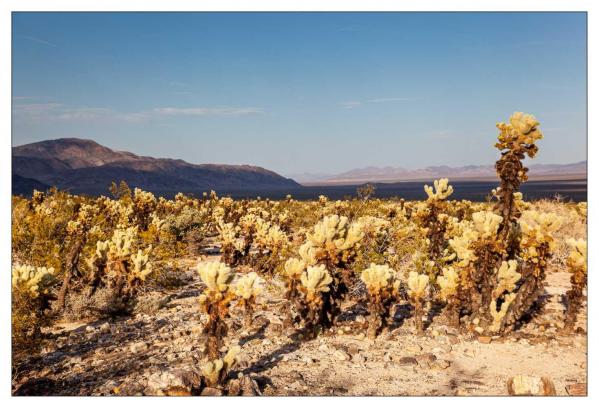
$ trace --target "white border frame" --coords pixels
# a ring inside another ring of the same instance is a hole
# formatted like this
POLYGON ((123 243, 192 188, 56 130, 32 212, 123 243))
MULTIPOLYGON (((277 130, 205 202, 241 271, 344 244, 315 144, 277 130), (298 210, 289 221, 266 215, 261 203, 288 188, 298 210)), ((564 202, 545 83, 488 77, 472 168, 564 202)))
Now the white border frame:
MULTIPOLYGON (((588 30, 588 101, 587 156, 597 151, 597 140, 589 135, 597 135, 597 119, 590 116, 588 112, 597 112, 597 84, 591 73, 597 72, 597 33, 599 25, 599 2, 592 0, 557 1, 553 0, 536 1, 532 0, 488 0, 484 1, 456 0, 451 2, 440 0, 422 0, 402 3, 390 0, 370 0, 362 2, 354 0, 336 1, 312 0, 284 3, 274 0, 205 0, 197 3, 181 0, 114 0, 94 1, 54 0, 1 0, 0 5, 0 76, 0 132, 2 136, 0 168, 2 173, 0 180, 0 199, 1 211, 6 227, 0 235, 0 256, 3 266, 3 283, 0 287, 4 292, 1 303, 2 313, 2 327, 10 328, 10 295, 9 274, 11 250, 10 231, 11 164, 11 31, 11 11, 18 11, 490 11, 586 11, 588 30)), ((398 400, 394 397, 346 398, 331 400, 324 397, 303 398, 209 399, 178 398, 175 403, 192 406, 205 403, 216 406, 251 405, 270 406, 281 405, 302 406, 315 404, 372 405, 390 405, 405 404, 477 406, 481 405, 500 406, 507 404, 542 404, 547 407, 575 404, 589 405, 596 395, 591 382, 596 380, 595 351, 589 347, 588 365, 589 397, 576 399, 546 398, 542 400, 511 397, 509 401, 501 397, 475 398, 449 398, 415 397, 398 400)), ((147 405, 156 406, 164 404, 165 400, 157 398, 146 398, 142 401, 130 398, 87 398, 83 401, 78 398, 51 397, 41 400, 35 397, 10 397, 10 343, 9 330, 5 329, 0 339, 1 348, 0 383, 2 394, 8 404, 47 404, 64 406, 78 406, 82 403, 97 406, 108 404, 122 405, 141 402, 147 405)), ((597 161, 592 157, 588 164, 588 185, 589 217, 588 240, 592 247, 599 241, 598 230, 593 228, 597 214, 596 205, 599 199, 599 191, 597 187, 597 161)), ((597 307, 593 297, 589 295, 589 330, 588 345, 597 344, 596 325, 597 307)), ((589 251, 589 293, 596 292, 597 257, 593 251, 589 251)))

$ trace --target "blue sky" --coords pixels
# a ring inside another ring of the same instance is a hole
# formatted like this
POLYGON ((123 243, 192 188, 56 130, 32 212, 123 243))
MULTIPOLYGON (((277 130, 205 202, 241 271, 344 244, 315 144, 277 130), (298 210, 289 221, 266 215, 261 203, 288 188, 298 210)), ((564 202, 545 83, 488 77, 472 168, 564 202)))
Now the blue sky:
POLYGON ((414 168, 436 165, 492 164, 499 154, 493 147, 496 121, 506 121, 513 111, 525 111, 536 115, 546 136, 539 144, 538 163, 567 163, 586 159, 586 14, 582 13, 78 13, 14 13, 13 18, 13 145, 63 137, 89 138, 115 149, 158 157, 180 158, 195 163, 256 164, 284 174, 334 172, 369 166, 398 166, 414 168))

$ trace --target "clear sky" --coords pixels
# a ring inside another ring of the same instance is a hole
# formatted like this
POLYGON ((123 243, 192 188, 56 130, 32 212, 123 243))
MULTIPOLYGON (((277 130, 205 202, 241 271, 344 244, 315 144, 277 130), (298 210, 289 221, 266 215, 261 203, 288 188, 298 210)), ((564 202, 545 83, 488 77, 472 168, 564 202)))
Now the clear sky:
POLYGON ((499 153, 492 147, 496 136, 495 122, 507 120, 512 111, 530 112, 539 118, 546 137, 541 142, 537 163, 568 163, 586 159, 586 13, 88 13, 14 13, 13 18, 13 145, 63 137, 89 138, 115 149, 158 157, 180 158, 193 163, 256 164, 284 174, 336 172, 367 166, 397 166, 417 168, 433 165, 493 164, 499 153))

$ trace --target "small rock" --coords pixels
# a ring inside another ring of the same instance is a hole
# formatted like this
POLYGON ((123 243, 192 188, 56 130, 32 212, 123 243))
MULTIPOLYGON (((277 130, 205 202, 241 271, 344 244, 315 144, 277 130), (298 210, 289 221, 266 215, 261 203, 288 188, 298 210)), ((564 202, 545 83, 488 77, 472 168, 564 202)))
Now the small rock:
POLYGON ((416 358, 409 356, 407 357, 401 357, 399 361, 399 364, 402 365, 411 365, 415 366, 418 365, 418 362, 416 358))
POLYGON ((477 333, 481 334, 485 331, 484 330, 482 327, 478 326, 477 325, 474 329, 477 333))
POLYGON ((490 344, 492 340, 493 339, 489 336, 478 336, 478 342, 484 344, 490 344))
POLYGON ((132 353, 136 353, 140 352, 145 351, 148 349, 148 345, 146 343, 142 342, 136 342, 138 343, 134 343, 130 346, 130 350, 132 353))
POLYGON ((351 356, 343 351, 341 350, 336 350, 333 354, 333 358, 334 356, 337 360, 344 361, 349 361, 351 358, 351 356))
POLYGON ((437 360, 437 358, 434 354, 430 353, 425 353, 415 357, 419 365, 429 366, 431 364, 435 361, 437 360))
POLYGON ((444 370, 450 367, 451 363, 450 361, 446 360, 435 360, 431 365, 431 369, 436 370, 444 370))
POLYGON ((510 378, 507 383, 508 391, 509 395, 528 395, 543 396, 556 395, 555 387, 552 381, 546 377, 533 377, 521 375, 517 375, 517 376, 510 378))
POLYGON ((90 333, 95 331, 95 328, 93 326, 89 325, 87 325, 85 331, 86 329, 86 332, 90 333))
POLYGON ((111 327, 110 323, 106 322, 105 323, 99 326, 99 329, 100 333, 105 334, 110 333, 111 329, 111 327))
POLYGON ((587 383, 573 383, 575 384, 570 384, 566 386, 566 390, 568 394, 568 395, 575 396, 587 396, 587 383))
POLYGON ((366 320, 364 316, 363 315, 360 315, 356 316, 356 320, 355 318, 356 323, 360 323, 361 324, 365 323, 366 320))
POLYGON ((356 344, 351 344, 348 346, 348 350, 347 350, 350 355, 353 356, 359 353, 360 349, 359 348, 356 344))
POLYGON ((221 396, 223 395, 223 391, 217 388, 209 387, 207 387, 203 389, 201 393, 201 396, 221 396))
POLYGON ((383 361, 385 362, 389 362, 392 361, 392 358, 390 354, 389 353, 385 353, 383 357, 383 361))
POLYGON ((405 348, 406 351, 410 353, 414 353, 414 354, 419 352, 422 351, 422 347, 420 345, 416 344, 413 344, 406 347, 405 348))

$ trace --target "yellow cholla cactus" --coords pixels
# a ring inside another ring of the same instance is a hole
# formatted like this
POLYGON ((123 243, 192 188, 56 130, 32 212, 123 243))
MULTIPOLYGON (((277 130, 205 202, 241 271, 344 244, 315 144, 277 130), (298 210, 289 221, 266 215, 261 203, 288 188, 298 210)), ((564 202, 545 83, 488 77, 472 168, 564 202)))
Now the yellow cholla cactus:
POLYGON ((424 186, 424 189, 427 195, 429 200, 443 200, 450 196, 453 192, 453 186, 449 185, 449 181, 446 177, 438 180, 434 180, 433 185, 434 183, 434 188, 427 185, 424 186))
POLYGON ((54 275, 54 268, 38 267, 27 265, 12 265, 12 288, 21 287, 30 292, 31 296, 35 298, 48 289, 49 284, 53 281, 54 275))
POLYGON ((479 236, 477 232, 473 229, 465 228, 460 236, 457 236, 449 240, 449 244, 455 252, 459 259, 458 266, 466 266, 477 259, 475 252, 471 247, 471 244, 477 240, 479 236))
POLYGON ((214 261, 210 262, 205 262, 198 264, 196 268, 203 283, 207 284, 207 295, 202 296, 217 297, 222 297, 222 294, 228 291, 231 283, 234 277, 230 267, 223 263, 218 261, 214 261))
POLYGON ((518 264, 516 260, 510 260, 508 261, 503 261, 500 266, 497 272, 498 285, 493 292, 493 296, 496 298, 506 291, 511 293, 516 287, 516 283, 521 279, 521 274, 517 272, 518 264))
POLYGON ((567 259, 567 263, 570 268, 575 271, 582 271, 586 276, 587 270, 587 244, 586 240, 582 239, 577 239, 570 238, 565 242, 571 247, 571 251, 567 259))
POLYGON ((316 248, 312 246, 310 242, 305 242, 299 249, 299 254, 303 261, 307 266, 311 266, 315 265, 318 261, 316 257, 316 248))
POLYGON ((145 281, 145 279, 152 271, 152 264, 149 260, 149 254, 152 248, 151 246, 145 250, 147 251, 138 250, 137 254, 131 255, 131 261, 133 265, 132 276, 133 278, 137 278, 142 281, 145 281))
POLYGON ((538 255, 537 248, 543 244, 547 244, 550 251, 554 251, 557 243, 554 238, 554 233, 562 226, 562 218, 553 213, 546 213, 533 210, 528 210, 523 212, 519 222, 522 233, 522 239, 520 245, 523 250, 523 256, 525 259, 536 258, 538 255))
POLYGON ((237 357, 240 352, 240 346, 233 346, 222 359, 217 359, 206 363, 201 367, 201 371, 207 385, 212 386, 219 384, 220 380, 225 377, 221 372, 225 373, 234 366, 237 360, 237 357))
POLYGON ((361 278, 366 285, 368 290, 371 294, 376 294, 386 289, 398 288, 399 284, 399 281, 395 279, 396 272, 387 265, 378 265, 371 262, 370 267, 362 271, 361 278))
POLYGON ((510 293, 505 296, 502 304, 499 311, 497 309, 497 300, 493 299, 489 307, 490 311, 493 321, 489 327, 490 332, 496 332, 500 330, 502 321, 508 310, 510 305, 514 301, 516 297, 516 293, 510 293))
POLYGON ((446 301, 457 294, 459 283, 459 277, 457 273, 452 266, 443 268, 443 274, 437 277, 437 283, 441 289, 440 292, 441 298, 446 301))
POLYGON ((419 274, 412 270, 409 274, 407 282, 409 290, 409 295, 414 298, 418 299, 423 297, 428 287, 429 279, 428 275, 424 274, 419 274))
POLYGON ((333 244, 338 248, 343 249, 351 247, 363 237, 358 224, 350 224, 348 218, 344 216, 334 215, 326 216, 314 226, 313 233, 308 233, 307 237, 313 246, 318 247, 323 247, 329 244, 333 244))
POLYGON ((236 281, 233 290, 236 296, 243 299, 247 300, 254 297, 254 298, 260 294, 262 290, 261 281, 257 274, 255 272, 251 272, 251 273, 244 275, 236 281))
POLYGON ((496 237, 497 231, 499 226, 503 219, 502 217, 490 211, 481 211, 472 214, 473 225, 475 230, 482 239, 488 239, 496 237))
POLYGON ((109 242, 109 250, 111 257, 118 258, 125 258, 131 256, 132 244, 137 234, 137 227, 130 227, 125 229, 116 229, 113 234, 112 238, 109 242))
POLYGON ((299 279, 302 273, 306 268, 306 263, 302 260, 295 258, 289 258, 285 263, 282 273, 285 277, 292 279, 299 279))
POLYGON ((537 128, 540 124, 536 118, 532 115, 519 112, 515 112, 509 119, 510 124, 499 123, 495 126, 501 131, 498 137, 499 142, 496 146, 501 149, 518 149, 520 145, 530 145, 543 138, 543 133, 537 128))
POLYGON ((319 265, 317 266, 309 266, 302 274, 300 280, 301 283, 306 292, 306 297, 308 301, 316 298, 322 292, 327 292, 330 290, 329 286, 333 280, 330 274, 327 270, 324 265, 319 265))

